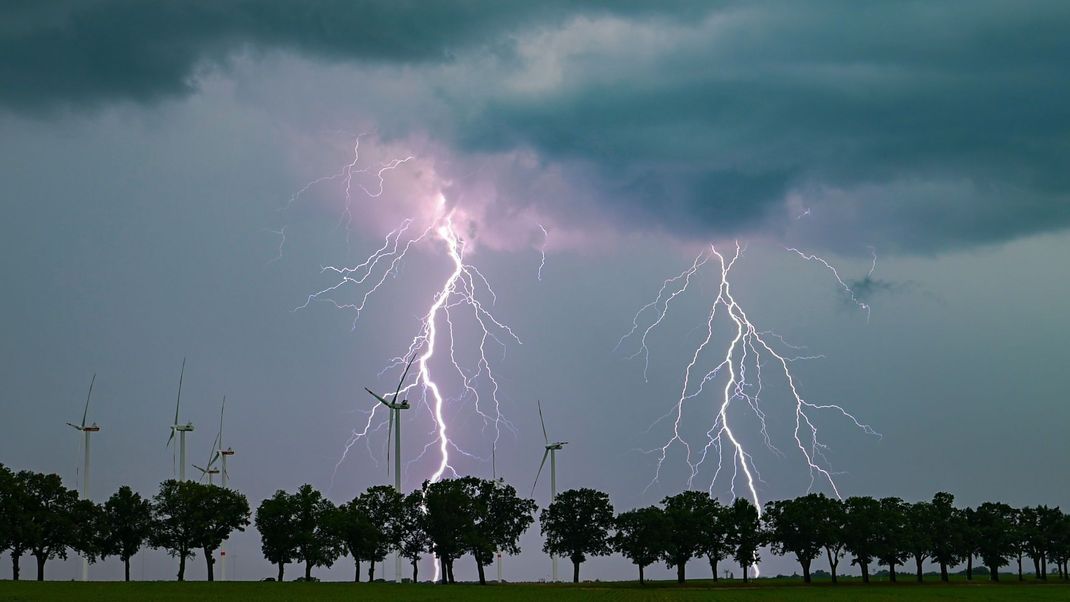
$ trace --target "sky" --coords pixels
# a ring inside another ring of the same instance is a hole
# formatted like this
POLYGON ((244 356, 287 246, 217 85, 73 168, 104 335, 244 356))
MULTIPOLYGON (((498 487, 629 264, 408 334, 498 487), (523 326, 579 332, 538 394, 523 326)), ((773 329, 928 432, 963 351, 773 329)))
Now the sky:
MULTIPOLYGON (((124 483, 149 496, 175 472, 174 448, 166 446, 183 358, 182 420, 191 420, 190 462, 207 461, 226 394, 225 443, 233 447, 230 482, 255 505, 275 491, 310 483, 341 504, 371 485, 387 483, 385 417, 362 388, 392 392, 411 348, 421 359, 401 427, 406 491, 440 472, 439 425, 448 426, 450 471, 490 478, 493 470, 529 496, 543 452, 539 400, 551 439, 569 441, 558 457, 558 486, 604 489, 619 510, 648 505, 689 486, 685 447, 673 437, 677 402, 681 439, 700 451, 724 401, 726 369, 703 378, 728 352, 736 327, 722 305, 706 347, 709 312, 722 286, 718 255, 731 261, 731 295, 773 349, 745 360, 752 400, 760 364, 765 433, 745 397, 732 397, 726 416, 747 462, 726 454, 716 479, 713 457, 699 465, 690 485, 730 500, 735 493, 764 501, 815 492, 925 499, 942 489, 968 505, 988 500, 1070 506, 1070 483, 1045 476, 1069 454, 1066 357, 1070 197, 1070 6, 1063 2, 900 2, 860 5, 848 2, 517 2, 98 2, 9 2, 0 7, 0 312, 1 462, 9 467, 59 473, 71 487, 81 487, 81 437, 63 423, 77 420, 94 373, 91 497, 100 501, 124 483), (793 438, 797 403, 773 351, 781 355, 821 437, 816 474, 793 438), (392 240, 409 251, 371 264, 374 275, 319 295, 357 268, 392 240), (436 345, 429 351, 425 318, 449 282, 461 283, 434 318, 436 345), (660 320, 659 289, 699 262, 660 320), (467 267, 456 282, 451 240, 467 267)), ((504 569, 508 580, 549 577, 536 522, 504 569)), ((228 556, 240 579, 271 576, 253 527, 233 538, 228 556)), ((172 579, 175 563, 161 551, 147 551, 134 560, 135 578, 172 579)), ((615 557, 589 561, 583 577, 631 579, 628 561, 615 557)), ((794 572, 794 562, 764 553, 763 573, 794 572)), ((122 565, 112 559, 91 569, 94 579, 120 578, 122 565)), ((78 562, 50 563, 51 578, 75 578, 78 562)), ((350 579, 351 561, 343 558, 321 578, 350 579)), ((549 501, 545 471, 532 495, 541 506, 549 501)), ((471 560, 461 560, 458 579, 475 578, 471 560)), ((189 577, 203 578, 203 558, 194 559, 189 577)))

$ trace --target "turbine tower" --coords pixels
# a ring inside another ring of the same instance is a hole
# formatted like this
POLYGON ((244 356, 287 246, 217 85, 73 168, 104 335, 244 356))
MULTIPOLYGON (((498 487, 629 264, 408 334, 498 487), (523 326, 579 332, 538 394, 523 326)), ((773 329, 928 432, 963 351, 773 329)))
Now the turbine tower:
POLYGON ((174 438, 176 430, 179 434, 179 481, 184 483, 185 479, 186 458, 186 433, 194 430, 192 423, 179 424, 179 415, 182 384, 184 376, 184 368, 187 360, 184 358, 182 364, 178 389, 178 394, 176 402, 176 410, 174 420, 170 427, 171 433, 168 439, 167 444, 169 447, 174 438))
MULTIPOLYGON (((84 465, 82 477, 81 497, 84 499, 89 499, 90 457, 90 435, 95 432, 99 432, 100 428, 95 422, 89 425, 86 424, 88 409, 91 397, 92 389, 95 382, 95 373, 91 380, 83 413, 83 417, 80 424, 75 424, 68 422, 67 425, 84 434, 84 465)), ((88 578, 89 561, 87 557, 83 557, 82 572, 82 580, 87 582, 88 578)))
MULTIPOLYGON (((497 477, 496 470, 496 445, 492 444, 492 481, 496 488, 502 488, 505 484, 503 478, 497 477)), ((497 571, 497 583, 503 583, 502 557, 501 549, 496 549, 497 571)))
MULTIPOLYGON (((416 356, 416 350, 414 350, 399 382, 394 395, 389 402, 366 387, 367 392, 388 408, 390 412, 388 431, 387 454, 387 463, 389 467, 390 436, 393 435, 395 447, 395 487, 397 492, 401 494, 401 448, 400 411, 411 408, 407 400, 398 401, 400 392, 408 372, 416 356)), ((396 555, 396 582, 400 583, 402 579, 402 559, 399 551, 396 555)))
MULTIPOLYGON (((223 419, 226 397, 222 399, 219 428, 214 446, 216 452, 208 466, 210 466, 219 458, 221 465, 220 471, 221 479, 221 486, 227 489, 229 478, 227 464, 228 457, 234 455, 235 451, 231 447, 223 448, 223 419)), ((221 580, 226 580, 226 555, 225 546, 226 540, 220 546, 220 562, 221 580)))
MULTIPOLYGON (((551 443, 548 437, 541 408, 541 401, 538 402, 540 419, 545 441, 545 450, 532 490, 533 494, 542 470, 546 463, 547 455, 550 459, 551 502, 552 504, 557 495, 556 482, 556 451, 560 450, 569 442, 563 441, 555 442, 551 443)), ((552 582, 558 581, 558 565, 556 556, 551 555, 552 563, 552 582)))

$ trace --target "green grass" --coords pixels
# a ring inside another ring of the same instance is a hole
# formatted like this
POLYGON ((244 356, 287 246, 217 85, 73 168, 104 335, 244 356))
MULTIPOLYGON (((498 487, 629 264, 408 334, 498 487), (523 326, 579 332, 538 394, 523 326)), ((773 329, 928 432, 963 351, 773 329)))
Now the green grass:
POLYGON ((726 601, 781 600, 849 601, 854 600, 967 600, 971 601, 1070 600, 1070 584, 1056 580, 1046 583, 1008 581, 993 585, 985 581, 956 581, 950 584, 876 583, 867 586, 851 579, 837 586, 825 583, 806 586, 795 580, 762 579, 747 585, 737 582, 715 583, 698 579, 681 587, 672 582, 651 582, 642 588, 633 582, 614 582, 573 584, 506 584, 437 586, 428 584, 353 583, 167 582, 116 583, 44 582, 0 582, 0 601, 45 600, 129 601, 218 600, 249 600, 257 602, 373 599, 426 601, 441 600, 531 600, 541 602, 564 600, 722 600, 726 601))

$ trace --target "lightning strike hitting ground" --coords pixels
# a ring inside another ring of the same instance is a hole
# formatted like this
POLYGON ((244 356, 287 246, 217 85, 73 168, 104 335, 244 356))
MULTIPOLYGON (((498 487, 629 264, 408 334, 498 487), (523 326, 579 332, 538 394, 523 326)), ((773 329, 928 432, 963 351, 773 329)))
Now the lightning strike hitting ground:
MULTIPOLYGON (((466 243, 454 225, 454 211, 447 208, 445 199, 440 194, 429 208, 429 215, 407 218, 385 236, 382 245, 356 266, 324 266, 320 272, 336 277, 330 285, 309 295, 294 311, 305 309, 315 301, 323 301, 337 308, 353 312, 353 330, 372 298, 391 276, 397 276, 399 267, 413 248, 419 245, 444 251, 452 267, 417 326, 417 333, 411 340, 405 353, 392 359, 380 373, 404 367, 408 357, 416 356, 417 378, 400 391, 407 395, 417 392, 415 407, 426 409, 433 427, 421 452, 405 464, 404 474, 433 450, 437 455, 433 471, 416 481, 438 481, 448 473, 458 476, 451 462, 451 453, 455 452, 478 461, 490 461, 467 451, 455 440, 450 438, 450 422, 461 419, 456 415, 469 402, 485 434, 488 430, 496 447, 504 429, 516 433, 516 429, 503 413, 499 385, 491 361, 495 351, 505 352, 507 338, 521 344, 519 337, 490 311, 497 297, 487 278, 465 259, 466 243), (474 366, 465 367, 457 357, 456 345, 465 339, 455 328, 455 313, 465 311, 476 326, 473 340, 477 359, 474 366), (460 383, 460 389, 452 395, 445 392, 441 375, 434 377, 436 352, 447 355, 448 380, 460 383), (351 295, 352 301, 337 300, 341 294, 351 295)), ((383 429, 388 421, 377 414, 382 404, 375 403, 368 410, 362 428, 353 430, 334 469, 332 481, 354 445, 363 440, 374 458, 369 436, 383 429)), ((366 169, 357 169, 359 138, 354 145, 354 159, 336 173, 313 181, 295 194, 291 203, 319 182, 342 179, 345 185, 346 203, 344 217, 346 227, 350 223, 355 174, 370 172, 366 169)), ((377 183, 373 188, 355 183, 371 200, 384 193, 385 173, 411 161, 412 156, 389 161, 373 173, 377 183)), ((440 567, 435 565, 436 581, 440 567)))
MULTIPOLYGON (((762 505, 758 485, 761 479, 753 458, 731 423, 729 409, 742 403, 757 419, 764 444, 776 455, 784 455, 772 442, 766 426, 766 414, 762 408, 763 366, 771 364, 786 382, 794 412, 794 444, 810 477, 810 490, 820 481, 827 483, 836 497, 840 495, 814 421, 815 412, 830 411, 839 414, 868 434, 879 436, 872 428, 861 422, 839 405, 811 403, 803 397, 791 369, 792 362, 820 357, 815 355, 794 355, 777 350, 784 347, 795 353, 803 348, 787 344, 777 333, 759 330, 733 295, 729 275, 743 251, 738 242, 728 258, 712 245, 697 255, 689 268, 663 282, 656 298, 637 312, 631 330, 620 339, 619 346, 639 333, 639 349, 629 357, 643 354, 648 362, 647 337, 662 323, 673 299, 686 292, 690 284, 706 264, 711 263, 718 268, 715 282, 717 292, 706 316, 705 337, 695 349, 685 370, 681 389, 671 410, 655 423, 673 418, 673 434, 663 446, 650 450, 658 459, 651 485, 657 482, 670 451, 675 445, 682 449, 688 467, 687 488, 694 488, 704 462, 716 456, 716 464, 707 489, 712 493, 725 467, 726 455, 731 461, 730 493, 735 498, 738 484, 761 512, 762 505), (707 384, 723 377, 724 385, 713 398, 715 418, 703 441, 695 443, 685 438, 681 430, 686 405, 700 399, 707 384), (701 358, 711 350, 717 316, 724 315, 730 340, 716 364, 709 368, 700 366, 701 358)), ((832 270, 831 264, 814 257, 832 270)))

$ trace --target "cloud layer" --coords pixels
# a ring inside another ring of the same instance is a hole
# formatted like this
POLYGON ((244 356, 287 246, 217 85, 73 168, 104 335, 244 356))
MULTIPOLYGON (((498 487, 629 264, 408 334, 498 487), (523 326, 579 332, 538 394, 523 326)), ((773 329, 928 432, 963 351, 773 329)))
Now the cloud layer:
POLYGON ((859 253, 874 244, 883 252, 927 253, 996 242, 1070 225, 1070 4, 1040 1, 1021 8, 997 2, 880 4, 763 2, 742 4, 612 2, 575 9, 568 3, 226 3, 110 2, 8 6, 0 32, 0 101, 11 110, 38 115, 123 101, 147 103, 196 91, 199 69, 232 66, 231 58, 294 56, 335 70, 340 66, 371 90, 357 108, 388 137, 428 136, 440 151, 439 165, 484 165, 477 190, 499 215, 534 212, 558 220, 667 231, 685 239, 754 234, 859 253))

